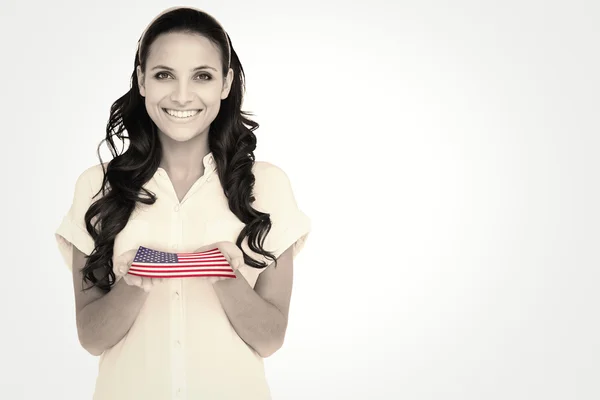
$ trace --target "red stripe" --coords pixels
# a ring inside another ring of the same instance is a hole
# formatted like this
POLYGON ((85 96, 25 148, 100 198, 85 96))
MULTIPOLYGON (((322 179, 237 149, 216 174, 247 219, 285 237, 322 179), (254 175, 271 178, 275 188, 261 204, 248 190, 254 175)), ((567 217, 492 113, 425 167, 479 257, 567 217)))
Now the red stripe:
POLYGON ((209 250, 202 252, 191 252, 174 253, 178 256, 192 256, 197 255, 216 254, 220 254, 220 252, 218 248, 214 248, 216 249, 209 250))
POLYGON ((174 264, 166 263, 132 263, 131 266, 134 267, 161 268, 160 267, 168 268, 189 267, 187 268, 200 267, 206 267, 217 266, 232 267, 227 263, 183 263, 185 264, 179 263, 174 264))
POLYGON ((191 272, 198 271, 196 272, 213 271, 224 271, 229 272, 234 271, 230 268, 217 268, 195 269, 187 269, 169 268, 165 269, 161 268, 152 268, 148 269, 138 268, 133 268, 133 267, 128 270, 130 271, 134 271, 142 273, 143 272, 164 272, 168 273, 173 272, 191 272))
POLYGON ((205 259, 195 260, 196 259, 182 260, 178 261, 177 264, 196 263, 204 263, 214 261, 219 261, 226 262, 228 261, 224 258, 213 258, 209 259, 205 259))
POLYGON ((220 254, 210 254, 206 255, 187 255, 189 256, 183 255, 177 255, 177 258, 180 259, 196 259, 215 258, 225 258, 224 255, 220 254))
POLYGON ((152 276, 147 275, 129 272, 130 275, 153 278, 178 278, 201 277, 217 277, 236 278, 236 274, 213 274, 215 273, 207 274, 192 274, 170 275, 150 275, 152 276))

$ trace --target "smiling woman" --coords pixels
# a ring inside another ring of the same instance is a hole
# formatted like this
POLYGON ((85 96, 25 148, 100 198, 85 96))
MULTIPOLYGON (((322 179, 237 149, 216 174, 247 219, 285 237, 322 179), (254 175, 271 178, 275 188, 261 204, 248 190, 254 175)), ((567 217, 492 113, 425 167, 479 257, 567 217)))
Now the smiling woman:
POLYGON ((71 208, 56 232, 56 239, 67 266, 71 269, 75 294, 77 329, 81 345, 92 354, 101 356, 94 400, 190 398, 194 399, 271 399, 262 361, 283 345, 291 293, 293 259, 303 247, 311 227, 310 220, 298 207, 287 174, 276 165, 254 159, 257 125, 241 109, 244 90, 244 71, 227 33, 213 17, 197 9, 178 7, 164 11, 151 22, 140 39, 129 91, 113 103, 105 139, 114 157, 107 163, 100 163, 85 170, 77 180, 71 208), (237 278, 219 281, 205 278, 125 279, 114 271, 127 270, 139 245, 163 252, 186 253, 221 242, 244 261, 235 272, 237 278), (117 155, 114 138, 130 141, 126 151, 117 155))
POLYGON ((140 95, 145 97, 145 103, 148 113, 166 140, 186 141, 207 131, 210 124, 219 113, 222 100, 226 99, 229 93, 234 71, 229 67, 225 76, 220 72, 221 56, 211 41, 202 35, 176 32, 161 35, 154 40, 146 62, 146 74, 138 64, 137 73, 140 95))

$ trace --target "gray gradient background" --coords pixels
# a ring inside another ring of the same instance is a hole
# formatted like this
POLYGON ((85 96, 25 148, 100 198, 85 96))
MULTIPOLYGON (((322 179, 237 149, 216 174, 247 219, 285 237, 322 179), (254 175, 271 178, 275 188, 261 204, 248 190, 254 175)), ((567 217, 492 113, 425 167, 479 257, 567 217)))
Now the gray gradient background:
MULTIPOLYGON (((223 22, 248 74, 246 109, 254 112, 259 123, 257 158, 274 162, 289 173, 301 208, 313 219, 313 232, 297 261, 289 327, 284 348, 265 361, 274 399, 455 399, 459 400, 600 399, 598 295, 600 226, 598 176, 599 39, 600 7, 595 1, 396 2, 377 0, 356 3, 311 1, 193 2, 223 22)), ((1 314, 0 399, 90 399, 98 361, 79 347, 75 330, 72 285, 52 235, 70 205, 76 177, 97 161, 95 150, 104 133, 110 104, 128 89, 136 43, 144 27, 160 11, 177 3, 163 1, 25 2, 1 1, 2 143, 1 171, 3 216, 1 314)))

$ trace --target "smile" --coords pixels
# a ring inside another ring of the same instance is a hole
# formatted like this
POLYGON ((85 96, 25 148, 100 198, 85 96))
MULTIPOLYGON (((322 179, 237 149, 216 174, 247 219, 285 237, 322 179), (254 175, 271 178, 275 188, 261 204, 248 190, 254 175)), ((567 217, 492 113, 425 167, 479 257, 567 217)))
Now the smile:
POLYGON ((203 109, 191 110, 182 111, 167 109, 163 108, 162 110, 168 115, 172 118, 177 120, 180 121, 185 121, 190 120, 194 117, 198 115, 202 110, 203 109))

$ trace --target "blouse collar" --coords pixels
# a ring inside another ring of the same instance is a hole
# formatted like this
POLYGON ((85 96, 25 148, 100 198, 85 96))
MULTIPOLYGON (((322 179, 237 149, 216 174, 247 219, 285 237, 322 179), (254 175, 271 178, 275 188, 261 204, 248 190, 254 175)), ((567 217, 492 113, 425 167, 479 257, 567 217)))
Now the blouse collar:
MULTIPOLYGON (((203 165, 205 170, 204 174, 206 174, 212 172, 216 170, 216 163, 212 152, 209 152, 208 154, 203 157, 203 165)), ((161 174, 161 175, 166 173, 165 169, 161 167, 158 167, 156 172, 161 174)))

